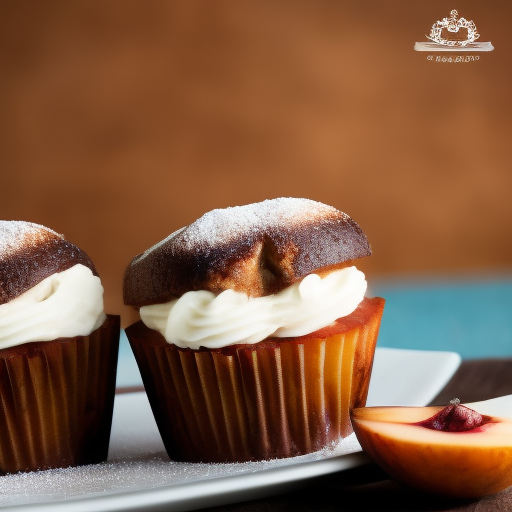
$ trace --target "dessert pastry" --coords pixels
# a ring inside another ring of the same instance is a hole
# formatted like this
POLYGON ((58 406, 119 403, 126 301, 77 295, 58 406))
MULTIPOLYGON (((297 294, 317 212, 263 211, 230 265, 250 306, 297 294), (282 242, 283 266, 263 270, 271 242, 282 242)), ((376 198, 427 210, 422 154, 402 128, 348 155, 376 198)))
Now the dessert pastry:
POLYGON ((105 314, 103 310, 103 288, 92 261, 85 253, 55 232, 43 226, 23 221, 0 221, 0 432, 0 472, 6 473, 63 467, 101 462, 107 458, 113 409, 120 327, 119 316, 105 314))
POLYGON ((280 198, 250 205, 211 211, 190 225, 179 230, 135 258, 126 270, 124 280, 124 302, 140 310, 141 320, 126 329, 156 421, 169 456, 174 460, 211 462, 259 460, 300 455, 332 445, 352 432, 348 411, 365 404, 377 336, 384 304, 381 298, 365 299, 366 277, 354 265, 354 260, 371 254, 366 236, 350 217, 332 207, 308 199, 280 198))

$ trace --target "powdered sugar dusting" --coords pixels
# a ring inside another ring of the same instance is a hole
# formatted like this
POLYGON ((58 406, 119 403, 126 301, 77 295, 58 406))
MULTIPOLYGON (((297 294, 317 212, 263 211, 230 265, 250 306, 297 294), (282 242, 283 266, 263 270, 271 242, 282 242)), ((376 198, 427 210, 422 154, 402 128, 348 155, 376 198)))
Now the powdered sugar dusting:
POLYGON ((22 294, 55 272, 61 272, 79 263, 84 265, 92 270, 94 275, 98 275, 94 266, 87 254, 74 245, 65 240, 64 236, 42 225, 25 221, 6 221, 0 220, 0 304, 6 303, 22 294))
MULTIPOLYGON (((122 503, 133 505, 140 502, 136 510, 146 510, 150 508, 151 491, 166 490, 165 501, 170 508, 174 501, 179 505, 184 499, 193 502, 195 494, 200 494, 219 478, 231 478, 233 483, 243 486, 244 478, 256 473, 280 469, 294 471, 295 467, 360 451, 360 447, 354 435, 331 447, 327 447, 321 451, 297 457, 256 462, 215 464, 171 462, 164 452, 147 457, 139 457, 108 461, 104 463, 77 467, 7 475, 0 477, 0 504, 1 508, 32 504, 36 509, 48 505, 44 510, 72 510, 74 499, 83 505, 79 510, 120 510, 119 506, 108 499, 116 497, 122 503), (87 504, 87 498, 97 499, 87 504), (150 494, 142 494, 138 497, 137 492, 150 494)), ((221 480, 216 484, 224 486, 225 494, 229 496, 229 485, 221 480)), ((268 477, 268 482, 273 481, 268 477)))
POLYGON ((191 224, 175 232, 140 255, 135 256, 125 272, 123 284, 124 303, 137 307, 164 303, 192 290, 206 290, 218 294, 227 289, 242 291, 254 297, 275 293, 317 269, 370 255, 371 251, 367 238, 358 225, 346 214, 331 206, 305 198, 277 198, 247 205, 213 210, 207 213, 191 224))
POLYGON ((207 213, 182 231, 183 242, 189 248, 199 245, 214 246, 225 243, 237 238, 250 237, 262 232, 270 232, 281 226, 297 227, 323 218, 338 217, 348 218, 348 216, 332 207, 309 199, 301 198, 277 198, 247 205, 213 210, 207 213))
MULTIPOLYGON (((161 504, 150 499, 161 490, 166 491, 163 498, 169 510, 187 510, 205 507, 205 503, 199 504, 193 503, 196 496, 209 492, 214 496, 219 492, 219 486, 223 486, 223 493, 229 495, 231 488, 243 489, 245 479, 259 473, 262 479, 259 484, 274 483, 276 474, 268 470, 281 471, 284 476, 289 469, 292 479, 298 478, 295 472, 298 466, 315 465, 329 459, 338 459, 339 467, 344 464, 342 457, 362 450, 354 434, 319 451, 296 457, 244 463, 192 463, 171 461, 167 455, 145 392, 116 394, 108 461, 104 463, 34 472, 11 474, 0 476, 0 506, 3 512, 6 507, 33 504, 36 509, 50 512, 76 510, 86 511, 107 510, 162 510, 161 504)), ((28 506, 24 510, 34 510, 28 506)))
POLYGON ((0 221, 0 258, 8 256, 21 250, 25 247, 32 245, 36 245, 51 238, 63 238, 61 235, 50 229, 38 224, 24 221, 0 221))

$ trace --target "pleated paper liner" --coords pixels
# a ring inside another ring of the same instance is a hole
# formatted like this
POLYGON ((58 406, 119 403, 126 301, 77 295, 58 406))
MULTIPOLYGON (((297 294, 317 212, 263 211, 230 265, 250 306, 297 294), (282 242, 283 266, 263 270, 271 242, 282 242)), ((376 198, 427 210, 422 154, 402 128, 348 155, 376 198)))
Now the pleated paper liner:
POLYGON ((335 443, 352 432, 349 416, 351 407, 365 405, 379 327, 384 305, 383 298, 364 299, 357 311, 333 325, 310 335, 294 338, 271 338, 254 345, 235 345, 222 349, 183 349, 167 343, 159 333, 138 322, 126 329, 160 433, 169 456, 172 460, 196 462, 237 462, 296 456, 319 450, 335 443))
POLYGON ((63 467, 102 462, 107 458, 114 402, 120 327, 120 316, 108 315, 103 325, 88 336, 80 336, 49 341, 28 343, 15 347, 0 350, 0 471, 6 473, 63 467))

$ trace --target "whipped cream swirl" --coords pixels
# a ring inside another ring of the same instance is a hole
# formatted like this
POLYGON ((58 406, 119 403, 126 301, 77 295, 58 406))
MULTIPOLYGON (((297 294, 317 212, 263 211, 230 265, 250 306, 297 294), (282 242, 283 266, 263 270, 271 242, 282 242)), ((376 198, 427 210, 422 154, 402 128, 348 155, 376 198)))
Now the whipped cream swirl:
POLYGON ((273 295, 251 298, 244 293, 228 290, 216 295, 208 291, 189 291, 178 299, 167 303, 140 307, 141 318, 147 327, 157 330, 164 336, 167 342, 185 348, 218 348, 236 344, 254 344, 270 336, 279 337, 291 337, 309 334, 332 323, 337 319, 351 314, 363 299, 366 291, 367 285, 364 274, 353 266, 331 272, 324 277, 314 274, 310 274, 300 281, 273 295))
POLYGON ((103 306, 103 289, 99 277, 93 275, 92 271, 84 265, 78 264, 62 272, 53 274, 19 296, 7 303, 0 305, 0 348, 6 348, 32 341, 48 341, 63 337, 86 336, 102 325, 106 318, 103 306))

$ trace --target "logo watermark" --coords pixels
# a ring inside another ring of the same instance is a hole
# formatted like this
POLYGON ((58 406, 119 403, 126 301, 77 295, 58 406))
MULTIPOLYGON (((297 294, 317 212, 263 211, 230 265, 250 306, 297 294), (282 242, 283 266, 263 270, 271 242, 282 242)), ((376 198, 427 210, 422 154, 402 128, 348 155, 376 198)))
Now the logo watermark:
POLYGON ((426 59, 430 61, 444 63, 462 63, 475 62, 481 59, 477 52, 488 52, 493 50, 494 48, 490 41, 484 42, 476 42, 480 35, 473 20, 468 20, 463 17, 459 17, 458 11, 454 9, 450 12, 450 16, 437 21, 433 24, 430 32, 426 37, 429 41, 415 43, 414 50, 421 52, 430 52, 426 59), (445 52, 456 52, 460 55, 455 55, 445 54, 445 52))

